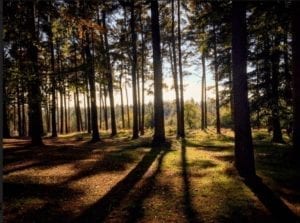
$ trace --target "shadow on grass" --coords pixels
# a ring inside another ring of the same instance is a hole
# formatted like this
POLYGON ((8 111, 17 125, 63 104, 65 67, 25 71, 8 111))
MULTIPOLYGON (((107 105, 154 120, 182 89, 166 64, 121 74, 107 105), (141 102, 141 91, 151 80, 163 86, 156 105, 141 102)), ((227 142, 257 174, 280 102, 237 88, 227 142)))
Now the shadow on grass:
MULTIPOLYGON (((184 213, 189 223, 203 222, 203 221, 199 215, 195 210, 193 207, 191 200, 190 187, 191 187, 190 184, 189 176, 187 167, 188 167, 186 155, 186 142, 184 139, 181 143, 181 153, 182 173, 183 182, 184 194, 184 213)), ((211 165, 205 165, 208 167, 211 165)))
POLYGON ((202 150, 209 151, 214 151, 219 152, 223 151, 230 150, 233 148, 233 145, 214 145, 213 143, 209 143, 211 144, 204 142, 203 144, 202 140, 200 143, 198 143, 188 140, 186 140, 185 145, 186 146, 190 147, 194 147, 198 148, 202 150))
POLYGON ((158 161, 157 167, 156 168, 152 175, 146 179, 144 184, 143 184, 141 189, 136 192, 138 193, 133 195, 134 197, 130 199, 131 204, 130 205, 127 211, 128 211, 129 215, 125 222, 129 223, 133 223, 136 222, 144 216, 143 202, 150 194, 153 190, 156 183, 156 177, 161 171, 163 160, 166 154, 171 151, 169 144, 165 149, 164 147, 163 153, 159 156, 158 161))
POLYGON ((267 186, 265 185, 259 177, 254 178, 256 179, 246 179, 244 183, 246 184, 257 197, 278 221, 279 222, 286 222, 295 223, 300 222, 300 218, 292 212, 284 202, 267 186))
MULTIPOLYGON (((54 202, 53 198, 57 200, 62 199, 67 200, 71 198, 78 197, 82 196, 84 194, 80 191, 71 189, 65 186, 50 185, 44 184, 27 183, 4 182, 3 186, 4 192, 4 199, 5 203, 16 202, 21 206, 14 211, 14 218, 19 222, 61 222, 62 217, 65 222, 70 222, 72 213, 61 209, 61 206, 54 202), (34 208, 30 207, 31 202, 36 199, 43 203, 34 208)), ((4 214, 6 211, 4 208, 4 214)))
POLYGON ((170 148, 170 144, 163 147, 156 147, 152 146, 152 148, 143 158, 129 174, 113 187, 110 191, 82 213, 78 218, 74 219, 74 222, 102 222, 108 215, 111 211, 119 205, 121 201, 130 191, 134 186, 143 176, 157 157, 161 152, 163 148, 170 148))

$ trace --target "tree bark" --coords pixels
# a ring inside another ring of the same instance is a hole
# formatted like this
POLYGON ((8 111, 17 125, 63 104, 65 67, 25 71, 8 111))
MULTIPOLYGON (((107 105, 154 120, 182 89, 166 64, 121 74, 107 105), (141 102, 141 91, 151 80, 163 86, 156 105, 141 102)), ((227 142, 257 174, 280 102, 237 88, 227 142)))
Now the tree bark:
POLYGON ((218 83, 219 79, 218 71, 217 56, 217 39, 215 27, 215 23, 213 26, 214 40, 213 50, 214 56, 214 63, 215 81, 216 99, 216 126, 217 134, 221 134, 220 121, 220 112, 219 95, 219 87, 218 83))
POLYGON ((203 51, 202 54, 201 58, 202 64, 202 84, 201 101, 201 129, 204 130, 206 129, 206 123, 205 118, 206 120, 205 113, 206 95, 206 70, 205 59, 205 55, 203 51))
POLYGON ((273 48, 271 57, 272 69, 272 77, 271 81, 272 97, 271 112, 272 116, 273 136, 272 141, 278 143, 284 143, 281 130, 279 114, 279 95, 278 91, 279 81, 279 67, 280 53, 278 49, 280 43, 280 39, 276 35, 274 38, 273 48))
POLYGON ((38 41, 36 30, 35 25, 36 27, 35 20, 36 17, 35 12, 35 3, 28 1, 26 3, 31 14, 27 16, 28 22, 28 29, 30 37, 31 37, 27 44, 28 55, 31 61, 32 69, 32 80, 30 80, 28 87, 29 109, 29 113, 30 131, 31 141, 32 145, 41 145, 43 144, 42 140, 43 128, 42 120, 41 101, 42 98, 40 86, 41 86, 41 79, 38 70, 38 49, 35 45, 38 41))
POLYGON ((184 113, 184 102, 183 83, 183 79, 182 62, 181 43, 181 25, 180 6, 180 0, 177 0, 177 6, 178 12, 177 10, 178 22, 178 27, 177 25, 178 31, 178 54, 179 70, 180 88, 180 129, 180 136, 183 138, 185 138, 185 132, 184 113))
POLYGON ((244 177, 255 177, 255 170, 254 159, 250 121, 250 113, 248 100, 247 83, 247 75, 246 71, 247 65, 247 39, 246 16, 246 6, 245 2, 241 2, 233 1, 232 16, 232 60, 233 82, 234 109, 235 141, 235 165, 240 175, 244 177))
POLYGON ((181 109, 179 94, 178 83, 177 61, 176 51, 175 32, 175 17, 174 0, 172 0, 171 5, 172 17, 171 30, 172 28, 171 34, 172 50, 173 66, 174 72, 171 73, 173 73, 174 87, 175 93, 176 109, 177 127, 177 138, 179 138, 181 134, 180 135, 181 129, 181 109))
POLYGON ((300 57, 300 22, 299 24, 300 18, 300 3, 296 1, 293 1, 292 6, 293 11, 292 14, 292 60, 293 82, 293 113, 294 117, 293 130, 293 146, 299 155, 300 153, 300 63, 299 65, 300 57))
POLYGON ((132 81, 133 104, 133 134, 132 139, 135 139, 139 137, 138 132, 139 132, 138 125, 138 114, 137 95, 137 88, 136 90, 137 85, 136 80, 137 80, 136 76, 137 70, 137 57, 136 42, 137 36, 136 38, 135 25, 135 17, 134 0, 131 0, 130 9, 131 14, 130 25, 131 33, 132 57, 131 65, 132 65, 131 69, 132 81))
POLYGON ((85 38, 86 42, 85 47, 86 60, 87 64, 87 73, 90 90, 90 95, 91 121, 92 137, 91 142, 96 142, 100 140, 99 130, 98 127, 97 108, 96 99, 95 80, 95 74, 92 62, 93 60, 90 48, 90 39, 88 30, 86 30, 86 34, 85 38))
POLYGON ((153 57, 154 79, 154 133, 153 142, 157 144, 163 143, 165 140, 164 117, 163 101, 162 82, 162 65, 161 60, 160 37, 159 15, 158 8, 158 0, 151 0, 151 25, 152 37, 153 57))
MULTIPOLYGON (((116 123, 115 112, 114 104, 113 85, 113 75, 111 67, 110 57, 108 39, 107 34, 107 30, 104 34, 104 38, 106 55, 106 62, 107 70, 106 75, 108 82, 108 90, 110 103, 111 119, 111 136, 115 136, 117 133, 116 123)), ((104 10, 102 13, 103 28, 106 30, 106 14, 104 10)))

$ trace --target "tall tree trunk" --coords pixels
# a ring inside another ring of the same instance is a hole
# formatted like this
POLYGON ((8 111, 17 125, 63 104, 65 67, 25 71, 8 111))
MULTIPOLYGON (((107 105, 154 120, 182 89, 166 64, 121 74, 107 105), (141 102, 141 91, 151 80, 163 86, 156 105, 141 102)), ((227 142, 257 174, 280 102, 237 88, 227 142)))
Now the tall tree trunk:
POLYGON ((90 101, 90 90, 88 81, 87 79, 86 86, 86 95, 87 111, 87 132, 90 134, 92 130, 91 127, 91 109, 90 104, 91 106, 90 101))
POLYGON ((107 106, 107 91, 105 87, 104 92, 104 113, 105 125, 105 129, 107 132, 108 128, 108 121, 107 106))
POLYGON ((156 0, 151 0, 151 26, 152 36, 153 58, 154 80, 154 133, 153 142, 159 144, 165 142, 164 116, 163 102, 162 81, 163 76, 162 71, 161 55, 160 42, 160 29, 159 22, 158 1, 156 0))
POLYGON ((17 89, 17 112, 18 116, 17 114, 18 118, 18 134, 20 137, 23 136, 22 129, 21 112, 21 103, 20 88, 19 84, 18 82, 17 89))
POLYGON ((130 119, 130 115, 129 102, 128 93, 127 84, 125 81, 125 87, 126 101, 126 106, 127 110, 126 108, 127 112, 127 127, 130 128, 131 128, 130 121, 131 123, 130 119))
POLYGON ((274 40, 272 53, 271 57, 272 67, 272 77, 271 81, 272 91, 272 101, 271 110, 272 116, 273 136, 272 141, 275 142, 279 143, 283 143, 282 133, 281 131, 279 113, 279 95, 278 91, 279 81, 279 67, 280 53, 278 49, 280 43, 280 39, 276 36, 274 40))
POLYGON ((32 73, 33 77, 29 84, 28 88, 29 108, 29 115, 31 142, 34 145, 39 145, 43 144, 42 139, 43 129, 42 116, 41 105, 41 101, 42 97, 40 88, 41 84, 41 79, 38 70, 38 49, 35 44, 38 40, 35 25, 36 27, 35 20, 36 17, 35 12, 35 2, 26 1, 30 14, 27 18, 28 22, 28 30, 31 37, 27 44, 28 55, 31 61, 32 65, 32 73))
POLYGON ((51 136, 55 138, 56 136, 57 138, 57 134, 56 121, 57 123, 56 116, 56 89, 55 70, 55 59, 54 52, 53 35, 51 27, 52 25, 52 18, 50 18, 49 39, 50 48, 51 58, 51 99, 51 128, 52 134, 51 136))
POLYGON ((87 124, 88 122, 87 119, 88 121, 87 113, 86 96, 84 92, 82 95, 83 96, 83 100, 84 108, 83 107, 84 113, 84 118, 85 122, 84 120, 85 126, 84 124, 84 129, 86 132, 88 128, 87 124))
POLYGON ((67 112, 68 114, 67 103, 66 96, 67 92, 65 87, 63 96, 64 104, 64 108, 65 122, 65 133, 68 133, 68 117, 67 112))
POLYGON ((6 92, 6 79, 4 76, 3 81, 3 86, 2 84, 3 90, 3 106, 1 102, 0 105, 2 107, 3 115, 3 138, 9 138, 11 137, 10 132, 8 114, 8 106, 7 97, 8 99, 6 92))
POLYGON ((246 6, 245 2, 238 2, 234 1, 232 11, 232 57, 233 85, 234 107, 235 142, 235 165, 241 176, 246 177, 255 177, 255 170, 254 159, 250 121, 250 113, 247 88, 247 75, 246 71, 247 65, 247 45, 246 10, 246 6))
MULTIPOLYGON (((114 103, 113 86, 113 75, 111 67, 110 57, 108 39, 107 34, 107 30, 104 34, 105 45, 106 57, 106 61, 107 71, 106 75, 108 80, 108 90, 110 103, 111 119, 111 136, 115 136, 117 133, 116 123, 114 103)), ((106 14, 104 10, 102 13, 103 26, 106 31, 106 14)))
POLYGON ((216 124, 217 134, 221 134, 220 121, 220 112, 219 95, 219 87, 218 83, 219 79, 218 71, 217 56, 217 39, 215 27, 215 23, 213 26, 214 40, 213 50, 214 56, 214 63, 215 81, 216 99, 216 124))
POLYGON ((292 105, 292 79, 289 67, 289 52, 288 35, 288 31, 289 23, 287 23, 285 28, 284 39, 284 53, 283 51, 284 58, 284 70, 286 82, 285 89, 285 98, 288 104, 288 105, 292 105))
POLYGON ((98 126, 97 109, 96 98, 95 79, 95 74, 92 62, 93 61, 93 57, 91 53, 90 46, 90 42, 89 33, 87 30, 85 38, 86 42, 85 49, 86 58, 87 66, 87 73, 90 90, 90 100, 91 100, 90 104, 91 112, 91 118, 92 138, 91 142, 95 142, 100 140, 100 138, 98 126))
POLYGON ((60 134, 63 134, 64 132, 64 113, 63 98, 63 94, 61 89, 60 94, 60 134))
POLYGON ((178 12, 177 10, 178 22, 178 27, 177 25, 178 31, 178 54, 179 70, 180 88, 180 129, 180 136, 183 138, 185 138, 185 132, 184 113, 184 100, 183 83, 183 79, 182 62, 181 43, 181 25, 180 6, 180 0, 177 0, 177 6, 178 12))
POLYGON ((293 90, 293 113, 294 117, 293 132, 293 146, 299 155, 300 153, 300 63, 299 65, 300 57, 300 22, 299 24, 300 18, 300 3, 295 1, 294 1, 292 5, 293 12, 292 15, 292 56, 293 90))
POLYGON ((205 112, 206 94, 206 87, 205 89, 206 81, 206 70, 205 59, 205 55, 203 51, 202 53, 201 59, 202 63, 202 84, 201 101, 201 128, 202 130, 206 129, 205 120, 205 112))
POLYGON ((138 125, 138 114, 137 95, 137 88, 136 90, 137 85, 136 80, 137 80, 136 76, 137 70, 137 57, 136 42, 137 36, 136 38, 135 25, 135 7, 134 5, 135 1, 131 0, 130 9, 131 15, 130 22, 131 38, 132 44, 131 42, 132 48, 132 59, 131 63, 132 67, 131 66, 132 83, 133 103, 133 134, 132 138, 135 139, 139 137, 138 132, 139 132, 138 125))
POLYGON ((79 99, 78 80, 77 63, 77 59, 76 48, 75 51, 74 60, 75 70, 76 68, 75 75, 75 88, 74 97, 74 101, 76 105, 75 107, 76 121, 76 128, 79 133, 82 129, 81 114, 81 112, 79 99))
POLYGON ((178 85, 178 81, 177 62, 176 50, 175 33, 175 17, 174 0, 172 0, 171 4, 172 18, 171 28, 172 28, 171 34, 172 46, 173 64, 174 70, 173 74, 174 86, 175 93, 176 109, 177 127, 177 138, 179 138, 181 134, 180 135, 181 127, 181 120, 180 116, 181 112, 180 107, 180 102, 178 85))
POLYGON ((124 109, 123 95, 122 82, 123 71, 123 67, 121 64, 121 72, 120 76, 119 85, 121 100, 121 112, 122 126, 123 130, 125 128, 125 124, 124 109))
POLYGON ((103 98, 102 91, 102 85, 100 80, 99 85, 99 128, 102 129, 102 112, 104 108, 103 109, 103 104, 102 102, 103 98))

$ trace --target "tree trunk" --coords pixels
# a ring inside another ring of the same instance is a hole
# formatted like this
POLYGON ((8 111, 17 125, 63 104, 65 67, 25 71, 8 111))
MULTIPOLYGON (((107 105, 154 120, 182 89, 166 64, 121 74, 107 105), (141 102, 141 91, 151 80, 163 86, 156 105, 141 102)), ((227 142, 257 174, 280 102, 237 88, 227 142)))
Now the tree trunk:
POLYGON ((130 115, 129 102, 128 94, 127 85, 125 81, 125 87, 126 101, 127 115, 127 127, 130 128, 131 128, 130 121, 131 123, 130 119, 130 115))
POLYGON ((18 134, 20 137, 23 136, 22 129, 21 112, 21 104, 20 87, 18 82, 17 89, 17 106, 18 122, 18 134))
POLYGON ((105 129, 107 132, 108 128, 108 121, 107 106, 107 91, 108 90, 104 89, 104 113, 105 125, 105 129))
POLYGON ((172 0, 171 4, 172 18, 171 28, 172 28, 171 36, 172 44, 172 53, 174 72, 171 73, 173 73, 174 87, 175 93, 176 109, 177 127, 177 138, 179 138, 181 134, 180 135, 181 127, 181 120, 180 116, 181 112, 180 107, 180 102, 178 85, 178 81, 177 62, 176 50, 175 33, 175 17, 174 0, 172 0))
POLYGON ((38 41, 37 35, 35 27, 36 26, 35 21, 36 16, 35 13, 35 2, 25 2, 28 4, 28 8, 31 14, 27 16, 28 22, 28 30, 31 37, 28 43, 28 55, 31 61, 32 65, 32 73, 33 77, 28 86, 29 110, 29 115, 31 142, 34 145, 39 145, 43 144, 42 140, 43 128, 42 120, 41 101, 42 97, 40 88, 41 84, 41 80, 40 76, 38 72, 38 49, 34 43, 38 41))
POLYGON ((280 39, 276 36, 273 44, 273 48, 271 57, 272 67, 272 77, 271 81, 272 91, 272 99, 271 112, 272 116, 273 136, 272 141, 278 143, 284 143, 282 136, 281 127, 280 128, 279 108, 279 95, 278 91, 279 81, 279 67, 280 53, 278 49, 277 49, 280 43, 280 39))
POLYGON ((299 155, 300 153, 300 63, 299 65, 300 57, 300 22, 299 24, 300 18, 300 3, 295 1, 294 1, 292 5, 293 12, 292 15, 292 60, 293 82, 293 113, 294 117, 293 132, 293 146, 299 155))
POLYGON ((61 90, 60 92, 60 134, 63 134, 64 132, 64 113, 63 98, 63 94, 61 90))
POLYGON ((95 74, 92 62, 93 61, 93 57, 91 53, 90 46, 90 42, 89 33, 86 29, 86 34, 85 38, 86 42, 85 47, 86 60, 87 64, 87 73, 90 90, 90 101, 91 121, 92 137, 91 142, 96 142, 100 140, 100 138, 98 126, 97 109, 96 98, 95 79, 95 74))
POLYGON ((152 37, 153 57, 154 79, 154 133, 153 142, 157 144, 163 143, 165 140, 164 117, 163 100, 162 83, 162 79, 163 75, 162 74, 161 53, 160 44, 160 29, 159 22, 158 1, 156 0, 151 0, 151 25, 152 37))
POLYGON ((135 29, 135 17, 134 0, 131 0, 130 8, 131 14, 130 24, 132 47, 132 59, 131 63, 132 67, 131 66, 132 83, 133 103, 133 134, 132 139, 135 139, 139 137, 138 132, 139 132, 138 125, 138 114, 137 95, 137 88, 136 90, 137 85, 136 80, 137 80, 136 76, 137 70, 137 61, 136 42, 136 38, 137 40, 135 29))
POLYGON ((215 81, 216 99, 216 124, 217 134, 221 134, 220 123, 220 113, 219 96, 219 87, 218 83, 219 79, 218 71, 217 56, 217 39, 216 34, 215 25, 213 25, 214 39, 213 51, 214 55, 214 63, 215 81))
POLYGON ((55 63, 54 48, 53 39, 53 35, 51 27, 52 25, 52 21, 50 17, 49 39, 50 48, 51 58, 51 72, 52 70, 51 77, 51 100, 51 123, 52 137, 56 138, 57 137, 57 133, 56 122, 57 122, 56 117, 56 89, 55 70, 55 63))
POLYGON ((181 30, 180 26, 181 21, 180 10, 180 0, 177 0, 177 6, 178 12, 177 10, 178 16, 178 27, 177 25, 178 31, 178 54, 179 70, 180 88, 180 129, 180 136, 183 138, 185 138, 185 132, 184 113, 184 102, 183 83, 183 77, 182 64, 181 45, 181 30))
POLYGON ((125 124, 124 109, 123 95, 122 84, 123 68, 122 64, 121 67, 122 65, 121 70, 121 71, 119 83, 120 92, 121 100, 121 112, 122 126, 123 130, 125 128, 125 124))
MULTIPOLYGON (((107 34, 107 30, 104 34, 105 45, 106 57, 106 61, 107 71, 106 75, 108 82, 108 90, 110 103, 111 119, 111 136, 115 136, 117 133, 116 123, 115 112, 114 104, 113 85, 113 75, 111 67, 110 57, 108 39, 107 34)), ((106 15, 104 10, 102 13, 102 16, 103 26, 106 31, 106 15)))
POLYGON ((246 177, 254 177, 255 173, 254 158, 250 122, 250 113, 248 100, 247 83, 247 75, 246 71, 247 67, 247 45, 246 10, 246 4, 243 2, 235 2, 234 0, 232 11, 232 59, 233 85, 234 107, 235 143, 235 165, 241 176, 246 177))
POLYGON ((201 129, 204 130, 206 129, 205 122, 205 106, 206 100, 205 96, 206 90, 205 86, 206 84, 206 70, 205 59, 205 55, 203 51, 202 53, 202 58, 201 56, 202 66, 202 84, 201 101, 201 129))

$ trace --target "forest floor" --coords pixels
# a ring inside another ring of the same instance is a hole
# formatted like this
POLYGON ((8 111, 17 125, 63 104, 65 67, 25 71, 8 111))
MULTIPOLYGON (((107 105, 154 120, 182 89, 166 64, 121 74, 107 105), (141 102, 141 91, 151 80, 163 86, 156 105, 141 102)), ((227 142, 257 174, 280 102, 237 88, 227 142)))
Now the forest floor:
POLYGON ((158 147, 151 146, 151 132, 136 140, 130 140, 129 131, 123 131, 113 138, 109 138, 108 133, 102 132, 103 142, 88 143, 89 137, 85 134, 62 135, 57 139, 45 138, 43 147, 30 147, 28 139, 4 139, 4 167, 3 171, 4 189, 4 222, 57 222, 200 222, 226 222, 230 223, 251 222, 297 222, 300 216, 300 162, 296 162, 288 145, 270 143, 270 137, 267 131, 262 130, 253 132, 257 173, 261 180, 256 182, 246 182, 239 177, 233 165, 233 132, 224 128, 221 135, 217 136, 212 128, 205 132, 198 130, 188 131, 186 141, 182 142, 174 137, 172 130, 168 131, 168 141, 164 146, 158 147))

